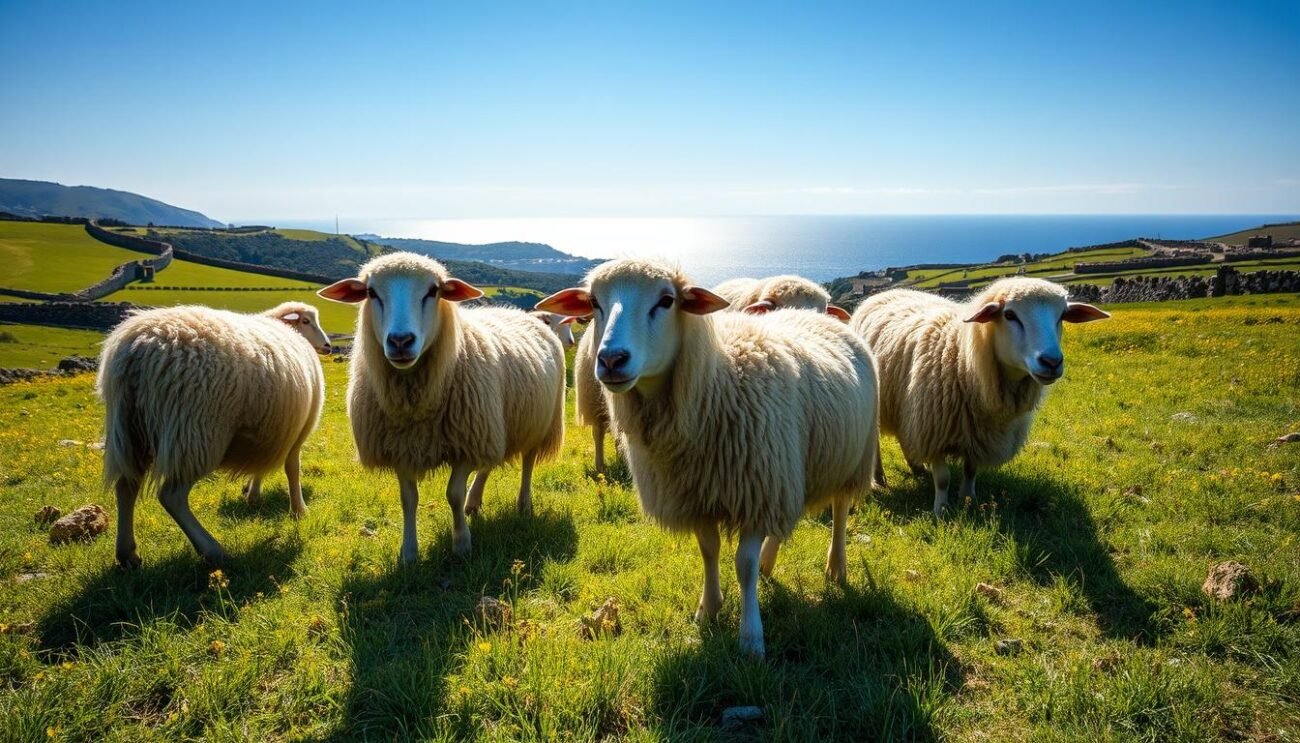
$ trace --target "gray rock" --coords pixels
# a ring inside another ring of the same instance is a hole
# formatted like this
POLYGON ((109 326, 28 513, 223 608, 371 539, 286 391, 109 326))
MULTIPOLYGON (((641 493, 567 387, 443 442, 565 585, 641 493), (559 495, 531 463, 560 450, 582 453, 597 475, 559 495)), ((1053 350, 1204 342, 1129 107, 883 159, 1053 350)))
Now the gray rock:
POLYGON ((1009 656, 1014 656, 1020 654, 1023 650, 1023 640, 1016 638, 1008 638, 1006 639, 998 640, 995 645, 995 651, 998 655, 1009 656))
POLYGON ((763 709, 757 706, 738 706, 724 710, 721 717, 720 726, 724 731, 738 731, 750 726, 761 723, 765 716, 763 709))

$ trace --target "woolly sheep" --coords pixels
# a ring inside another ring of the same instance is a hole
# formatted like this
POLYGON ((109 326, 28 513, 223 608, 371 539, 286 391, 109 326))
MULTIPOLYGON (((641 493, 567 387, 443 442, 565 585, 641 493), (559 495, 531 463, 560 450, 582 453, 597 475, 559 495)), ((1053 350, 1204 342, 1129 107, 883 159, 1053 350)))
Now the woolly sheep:
POLYGON ((734 310, 742 310, 755 315, 783 308, 812 310, 829 314, 845 322, 851 317, 847 311, 830 303, 830 295, 823 287, 805 278, 793 275, 781 275, 763 279, 741 278, 728 280, 714 288, 714 293, 726 299, 734 310))
POLYGON ((367 468, 393 471, 398 478, 404 519, 400 562, 407 565, 418 558, 416 527, 419 478, 447 464, 451 468, 446 494, 453 516, 452 551, 460 557, 470 553, 471 539, 465 513, 477 513, 489 471, 516 456, 522 460, 522 476, 516 508, 522 513, 531 513, 531 476, 534 464, 554 456, 563 442, 564 357, 559 340, 541 323, 516 308, 457 308, 457 303, 483 295, 477 288, 452 277, 439 262, 411 253, 394 253, 375 258, 361 268, 358 278, 343 280, 319 291, 321 297, 361 305, 350 369, 348 412, 360 461, 367 468), (478 472, 467 502, 466 485, 470 472, 478 472))
POLYGON ((96 389, 105 406, 104 484, 115 487, 118 511, 116 558, 125 568, 140 566, 134 532, 134 506, 145 479, 160 481, 159 498, 200 555, 213 565, 223 564, 227 555, 189 510, 188 491, 202 477, 219 469, 253 477, 247 490, 255 499, 262 475, 282 464, 287 477, 293 513, 298 518, 307 512, 301 493, 299 455, 304 441, 317 424, 324 398, 323 370, 315 352, 328 353, 330 348, 313 306, 288 302, 261 314, 245 315, 193 305, 141 311, 120 324, 106 339, 101 353, 96 389))
POLYGON ((528 313, 538 319, 550 329, 560 341, 563 349, 567 351, 575 345, 575 341, 571 326, 575 319, 552 313, 535 311, 528 313))
MULTIPOLYGON (((1061 322, 1081 323, 1110 317, 1091 305, 1067 301, 1067 291, 1051 282, 1027 277, 999 280, 964 305, 927 293, 901 289, 883 292, 866 299, 853 314, 850 326, 866 340, 876 357, 880 380, 881 430, 897 437, 909 465, 916 471, 927 464, 935 482, 934 512, 940 515, 948 503, 949 457, 964 460, 960 498, 974 498, 977 471, 1008 462, 1023 446, 1045 386, 1055 383, 1064 372, 1064 357, 1060 346, 1061 322)), ((883 471, 877 459, 877 479, 883 483, 883 471)))
POLYGON ((714 617, 722 604, 718 573, 719 526, 740 533, 735 566, 742 593, 740 643, 744 652, 761 657, 765 647, 757 596, 757 575, 772 571, 780 541, 790 536, 804 511, 829 501, 833 507, 833 533, 826 568, 829 577, 841 581, 846 577, 845 530, 850 500, 869 486, 875 454, 876 396, 873 364, 867 346, 843 324, 813 312, 781 312, 757 316, 733 312, 710 314, 729 306, 724 298, 692 284, 680 271, 657 262, 622 260, 602 264, 589 275, 586 287, 564 290, 542 301, 540 309, 576 316, 595 313, 593 332, 598 339, 595 367, 644 510, 667 529, 695 533, 705 565, 704 587, 696 616, 700 622, 714 617))
MULTIPOLYGON (((574 365, 575 415, 578 424, 591 426, 595 449, 594 471, 599 474, 605 473, 604 440, 610 424, 609 415, 603 392, 595 374, 596 345, 599 341, 598 334, 593 327, 588 327, 578 344, 575 352, 574 365)), ((582 318, 579 322, 589 322, 590 318, 582 318)))

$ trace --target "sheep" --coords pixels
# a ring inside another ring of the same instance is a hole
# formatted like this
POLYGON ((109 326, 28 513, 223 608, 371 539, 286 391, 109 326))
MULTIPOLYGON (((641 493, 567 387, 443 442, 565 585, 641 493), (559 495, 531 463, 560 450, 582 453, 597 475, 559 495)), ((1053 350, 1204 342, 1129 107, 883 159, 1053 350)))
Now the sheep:
MULTIPOLYGON (((870 297, 856 308, 849 326, 867 341, 876 357, 881 385, 881 430, 897 437, 909 466, 918 472, 928 465, 934 481, 934 513, 939 516, 948 505, 949 458, 962 458, 964 477, 959 491, 962 499, 974 499, 977 470, 1005 464, 1022 448, 1045 387, 1057 381, 1064 373, 1064 357, 1060 346, 1061 322, 1079 323, 1108 318, 1108 313, 1084 303, 1068 302, 1066 290, 1046 280, 1016 277, 999 280, 964 305, 931 294, 905 289, 890 290, 870 297)), ((877 479, 883 484, 883 469, 877 457, 877 479)))
POLYGON ((127 569, 140 566, 134 531, 134 506, 145 480, 160 482, 159 498, 196 550, 210 565, 219 566, 227 561, 226 552, 190 511, 188 492, 201 477, 218 470, 252 476, 246 491, 255 499, 262 475, 282 464, 287 477, 293 514, 299 518, 307 513, 301 490, 299 457, 302 445, 317 423, 324 401, 324 377, 316 352, 328 353, 331 347, 312 306, 291 301, 261 314, 247 315, 196 306, 182 306, 137 312, 118 326, 103 343, 95 390, 105 406, 104 483, 115 488, 118 512, 115 559, 127 569))
POLYGON ((419 558, 416 525, 419 478, 448 464, 450 470, 446 496, 453 515, 452 552, 467 557, 472 547, 466 516, 477 513, 489 470, 518 457, 523 471, 516 508, 522 514, 532 513, 531 476, 534 465, 557 454, 563 442, 564 356, 559 340, 541 323, 516 308, 458 308, 457 303, 482 296, 481 290, 450 276, 444 265, 424 256, 402 252, 379 256, 361 267, 358 278, 342 280, 319 291, 323 298, 349 303, 361 303, 351 363, 347 409, 360 461, 363 467, 394 472, 398 480, 404 519, 399 564, 411 564, 419 558), (478 473, 467 501, 466 484, 470 472, 478 473))
POLYGON ((758 314, 784 308, 813 310, 830 314, 845 322, 851 318, 847 311, 830 303, 830 295, 823 287, 805 278, 792 275, 782 275, 761 279, 742 278, 728 280, 714 288, 714 292, 728 301, 732 310, 741 310, 754 314, 758 314))
POLYGON ((866 344, 841 323, 813 312, 780 312, 757 316, 734 312, 712 314, 729 306, 725 298, 692 284, 680 270, 652 261, 626 259, 602 264, 590 274, 584 287, 564 290, 540 302, 539 309, 575 316, 595 313, 593 331, 598 341, 594 366, 644 511, 668 530, 694 532, 704 561, 704 586, 695 618, 702 623, 716 616, 722 600, 718 574, 719 526, 739 535, 735 564, 742 595, 739 642, 743 652, 762 657, 765 647, 756 593, 759 571, 770 574, 780 542, 790 536, 804 511, 831 502, 833 514, 833 533, 826 566, 828 577, 842 582, 846 577, 845 531, 850 501, 869 485, 875 458, 876 399, 874 366, 866 344))
POLYGON ((575 345, 575 341, 571 326, 576 319, 550 313, 534 311, 529 313, 548 327, 556 336, 560 340, 563 350, 567 351, 575 345))
MULTIPOLYGON (((575 417, 578 424, 591 426, 595 450, 593 467, 596 474, 604 474, 606 470, 604 451, 604 437, 610 426, 609 415, 603 392, 595 374, 596 345, 599 341, 598 335, 592 327, 587 328, 577 346, 574 358, 575 417)), ((589 322, 590 317, 580 318, 578 322, 589 322)))

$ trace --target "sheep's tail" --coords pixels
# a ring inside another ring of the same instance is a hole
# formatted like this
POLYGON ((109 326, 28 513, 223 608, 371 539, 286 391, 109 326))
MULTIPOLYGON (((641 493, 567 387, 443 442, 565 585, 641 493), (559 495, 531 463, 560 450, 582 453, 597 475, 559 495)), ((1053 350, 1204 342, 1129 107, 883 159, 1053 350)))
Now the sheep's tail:
POLYGON ((114 353, 120 349, 114 338, 105 343, 97 375, 96 391, 106 408, 105 416, 103 484, 105 489, 111 489, 119 479, 142 480, 149 469, 148 446, 139 438, 137 427, 133 425, 136 403, 129 367, 129 355, 114 353))

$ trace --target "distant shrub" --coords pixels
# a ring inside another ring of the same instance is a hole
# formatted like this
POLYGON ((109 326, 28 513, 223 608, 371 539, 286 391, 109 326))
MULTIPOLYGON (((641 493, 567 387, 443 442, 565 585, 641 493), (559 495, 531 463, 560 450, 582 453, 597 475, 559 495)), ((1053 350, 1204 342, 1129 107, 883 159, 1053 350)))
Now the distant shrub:
POLYGON ((0 331, 0 343, 15 343, 19 342, 17 337, 10 332, 6 331, 0 331))

